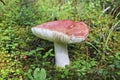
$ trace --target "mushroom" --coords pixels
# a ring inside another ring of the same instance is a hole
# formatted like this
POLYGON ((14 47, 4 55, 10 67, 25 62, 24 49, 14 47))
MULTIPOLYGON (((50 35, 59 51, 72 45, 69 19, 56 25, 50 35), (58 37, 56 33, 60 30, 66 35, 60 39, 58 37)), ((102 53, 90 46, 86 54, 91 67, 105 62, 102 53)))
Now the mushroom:
POLYGON ((88 26, 83 22, 75 22, 71 20, 59 20, 57 21, 47 22, 32 28, 31 31, 32 29, 33 34, 40 38, 54 42, 54 48, 55 56, 55 60, 56 66, 63 67, 64 69, 66 65, 70 65, 70 60, 68 54, 67 44, 70 43, 77 43, 82 41, 85 40, 88 35, 89 31, 88 26))

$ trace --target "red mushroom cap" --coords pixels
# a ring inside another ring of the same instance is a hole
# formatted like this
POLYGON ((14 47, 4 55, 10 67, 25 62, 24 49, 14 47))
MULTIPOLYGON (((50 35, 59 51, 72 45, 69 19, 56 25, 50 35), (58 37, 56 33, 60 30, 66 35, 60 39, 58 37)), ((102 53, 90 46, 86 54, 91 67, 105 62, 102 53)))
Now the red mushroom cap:
POLYGON ((77 37, 87 37, 89 32, 89 30, 87 26, 84 22, 75 22, 74 25, 67 30, 67 33, 69 36, 73 35, 77 37))
POLYGON ((74 21, 70 20, 58 20, 60 21, 55 21, 44 23, 40 25, 36 26, 37 27, 47 29, 54 31, 62 32, 63 33, 67 33, 65 32, 69 29, 66 29, 74 24, 74 21))
POLYGON ((52 41, 66 42, 69 43, 80 42, 82 41, 88 36, 89 30, 88 26, 83 22, 75 22, 71 20, 58 20, 60 21, 55 21, 44 23, 35 27, 32 28, 32 32, 37 36, 41 38, 46 39, 52 41))

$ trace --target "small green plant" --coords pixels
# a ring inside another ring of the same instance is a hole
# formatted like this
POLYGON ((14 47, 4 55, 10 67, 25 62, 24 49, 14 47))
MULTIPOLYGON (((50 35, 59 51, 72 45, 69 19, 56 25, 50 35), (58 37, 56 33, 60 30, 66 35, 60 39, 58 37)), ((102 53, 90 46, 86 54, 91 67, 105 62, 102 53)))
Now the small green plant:
POLYGON ((47 80, 46 75, 46 70, 43 68, 42 67, 40 71, 40 68, 36 68, 33 73, 33 74, 32 76, 31 71, 30 69, 27 75, 29 80, 47 80))
POLYGON ((7 53, 11 53, 16 50, 14 49, 18 46, 17 39, 15 36, 15 30, 11 27, 9 27, 5 30, 1 30, 2 36, 1 34, 0 40, 1 46, 0 44, 1 50, 0 48, 1 51, 5 51, 7 53))
POLYGON ((17 79, 15 80, 19 79, 22 80, 22 75, 21 74, 23 73, 21 67, 22 67, 21 63, 18 59, 17 56, 18 58, 18 56, 14 54, 15 55, 7 54, 2 52, 2 54, 0 51, 0 57, 1 55, 0 60, 0 80, 13 80, 17 79))

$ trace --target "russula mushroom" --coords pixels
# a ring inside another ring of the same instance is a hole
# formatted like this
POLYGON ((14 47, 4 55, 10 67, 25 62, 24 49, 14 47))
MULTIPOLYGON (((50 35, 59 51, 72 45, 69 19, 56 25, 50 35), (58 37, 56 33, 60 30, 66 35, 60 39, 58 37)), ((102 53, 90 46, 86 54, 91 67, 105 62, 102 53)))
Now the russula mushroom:
POLYGON ((70 43, 77 43, 82 41, 85 40, 88 35, 89 31, 88 26, 83 22, 75 22, 71 20, 57 20, 59 21, 55 21, 44 23, 35 27, 31 27, 33 28, 31 29, 34 35, 35 35, 40 38, 54 42, 55 59, 56 65, 56 66, 63 67, 64 69, 65 65, 69 65, 70 63, 69 57, 68 54, 67 44, 70 43))

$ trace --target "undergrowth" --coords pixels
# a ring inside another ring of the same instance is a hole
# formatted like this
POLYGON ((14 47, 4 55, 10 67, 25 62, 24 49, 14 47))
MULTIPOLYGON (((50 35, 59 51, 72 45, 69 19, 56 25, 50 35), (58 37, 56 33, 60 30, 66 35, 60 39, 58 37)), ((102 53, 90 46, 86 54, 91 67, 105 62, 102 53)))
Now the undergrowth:
POLYGON ((40 76, 45 80, 51 80, 49 79, 60 80, 115 80, 119 80, 120 76, 120 46, 119 48, 120 40, 120 1, 116 0, 116 2, 113 2, 113 0, 100 1, 96 0, 82 1, 84 0, 28 0, 1 0, 0 3, 0 59, 0 80, 30 80, 28 79, 35 80, 39 80, 40 76), (31 31, 31 27, 45 22, 57 20, 66 20, 68 19, 76 21, 82 21, 86 23, 89 27, 90 31, 88 38, 83 42, 75 44, 68 44, 69 56, 71 61, 71 65, 70 66, 66 66, 66 68, 64 69, 59 68, 54 65, 54 56, 53 43, 40 39, 34 36, 31 31))

